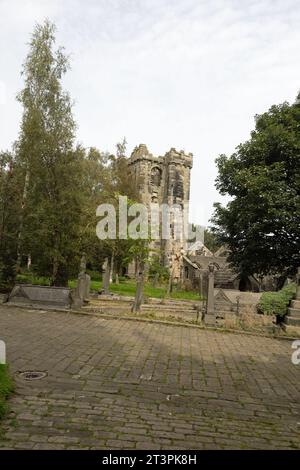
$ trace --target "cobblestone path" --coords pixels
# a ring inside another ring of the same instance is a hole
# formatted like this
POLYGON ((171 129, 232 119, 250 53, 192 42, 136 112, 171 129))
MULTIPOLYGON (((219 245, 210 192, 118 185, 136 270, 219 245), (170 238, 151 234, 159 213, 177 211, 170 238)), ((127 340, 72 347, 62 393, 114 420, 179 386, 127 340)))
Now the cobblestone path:
POLYGON ((127 320, 109 320, 91 316, 66 313, 43 312, 0 306, 0 338, 6 342, 8 362, 16 383, 16 392, 9 401, 11 411, 2 424, 0 448, 33 449, 262 449, 300 448, 300 367, 291 363, 291 342, 247 335, 225 333, 127 320), (27 370, 46 371, 48 376, 41 380, 25 381, 17 373, 27 370))

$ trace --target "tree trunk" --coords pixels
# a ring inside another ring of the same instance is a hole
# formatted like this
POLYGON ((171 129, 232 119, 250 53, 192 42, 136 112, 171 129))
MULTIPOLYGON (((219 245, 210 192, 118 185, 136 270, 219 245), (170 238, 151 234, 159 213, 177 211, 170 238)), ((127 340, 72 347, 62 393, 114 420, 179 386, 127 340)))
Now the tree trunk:
POLYGON ((20 221, 18 234, 17 249, 16 273, 20 272, 22 257, 21 247, 22 243, 22 236, 24 220, 24 209, 26 204, 27 194, 29 183, 29 171, 26 171, 24 185, 23 190, 22 203, 20 221))
POLYGON ((56 287, 67 287, 68 285, 68 271, 66 266, 56 262, 54 263, 53 272, 52 285, 56 287))
POLYGON ((134 313, 139 313, 141 309, 141 306, 144 300, 144 292, 143 294, 144 286, 144 277, 145 267, 144 263, 140 263, 140 269, 139 269, 137 281, 135 298, 132 307, 131 311, 134 313))
POLYGON ((167 296, 171 296, 170 295, 173 289, 173 275, 172 268, 170 271, 168 283, 167 292, 167 296))
POLYGON ((109 281, 111 284, 113 280, 113 276, 114 262, 114 255, 111 256, 110 267, 110 276, 109 281))

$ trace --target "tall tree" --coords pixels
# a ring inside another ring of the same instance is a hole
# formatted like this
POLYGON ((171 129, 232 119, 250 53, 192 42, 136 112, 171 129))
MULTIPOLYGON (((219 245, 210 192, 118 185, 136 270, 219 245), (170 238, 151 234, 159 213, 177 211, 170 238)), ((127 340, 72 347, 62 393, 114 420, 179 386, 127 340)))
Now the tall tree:
POLYGON ((282 105, 272 106, 269 111, 256 117, 256 126, 249 141, 238 146, 236 152, 229 157, 222 155, 216 160, 219 173, 216 184, 221 194, 229 194, 232 198, 225 208, 216 203, 213 220, 219 238, 231 248, 230 261, 243 272, 253 274, 280 273, 284 276, 293 275, 300 264, 300 108, 299 99, 293 104, 283 103, 282 105))
POLYGON ((18 237, 21 213, 22 209, 22 194, 23 174, 22 170, 16 161, 15 156, 12 152, 1 152, 0 155, 0 288, 5 289, 10 289, 14 283, 16 272, 16 267, 18 251, 18 237))
POLYGON ((24 64, 22 73, 25 80, 25 86, 18 98, 23 106, 23 115, 17 149, 18 159, 24 169, 24 184, 28 184, 24 206, 24 220, 20 228, 21 250, 31 254, 36 269, 42 274, 50 277, 53 285, 66 285, 74 263, 78 259, 81 207, 81 195, 82 181, 81 168, 82 152, 80 148, 74 149, 75 130, 76 126, 72 114, 72 105, 69 94, 62 89, 61 81, 69 66, 68 59, 62 48, 55 50, 55 26, 48 21, 36 26, 31 39, 29 52, 24 64))

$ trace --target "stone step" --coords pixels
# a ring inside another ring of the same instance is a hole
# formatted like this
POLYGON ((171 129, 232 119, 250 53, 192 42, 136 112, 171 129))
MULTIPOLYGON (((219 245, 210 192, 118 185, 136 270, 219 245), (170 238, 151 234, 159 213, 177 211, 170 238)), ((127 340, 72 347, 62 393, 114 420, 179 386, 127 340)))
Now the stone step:
MULTIPOLYGON (((143 304, 143 308, 153 311, 168 310, 176 312, 187 311, 195 312, 197 309, 197 307, 201 309, 203 307, 199 301, 198 303, 182 304, 178 304, 166 303, 162 304, 156 303, 147 303, 143 304)), ((92 300, 89 305, 94 308, 109 309, 114 308, 127 309, 131 307, 133 300, 130 302, 115 301, 111 300, 111 301, 92 300)))
POLYGON ((288 315, 291 316, 300 318, 300 309, 294 308, 288 308, 288 315))
POLYGON ((178 307, 172 307, 161 305, 159 305, 143 304, 142 307, 143 310, 153 311, 157 311, 158 312, 163 311, 180 312, 195 312, 196 310, 197 309, 191 308, 176 306, 178 307))
POLYGON ((296 336, 300 336, 300 326, 298 326, 288 325, 284 324, 284 328, 287 335, 296 336))
POLYGON ((156 305, 160 305, 181 306, 188 306, 196 304, 202 301, 199 300, 181 300, 165 299, 162 303, 162 301, 163 300, 159 299, 148 298, 148 304, 156 305))
POLYGON ((123 296, 103 295, 98 295, 97 299, 94 299, 103 302, 128 302, 133 302, 131 301, 135 298, 131 297, 123 296))
POLYGON ((288 325, 299 326, 300 328, 300 319, 299 317, 295 317, 287 315, 285 317, 284 323, 288 325))
POLYGON ((291 303, 291 307, 296 309, 300 309, 300 300, 292 300, 291 303))
POLYGON ((130 308, 130 305, 133 303, 124 303, 118 302, 120 303, 114 302, 91 302, 90 305, 91 307, 100 308, 118 308, 116 307, 125 308, 130 308))
MULTIPOLYGON (((169 299, 165 299, 162 304, 162 299, 154 298, 148 298, 147 302, 148 304, 159 305, 167 305, 172 307, 175 306, 188 306, 196 304, 202 301, 198 300, 183 300, 169 299)), ((117 303, 131 303, 134 301, 134 297, 127 297, 119 296, 116 298, 115 296, 111 296, 99 295, 97 299, 93 299, 93 301, 104 302, 108 304, 117 303)))

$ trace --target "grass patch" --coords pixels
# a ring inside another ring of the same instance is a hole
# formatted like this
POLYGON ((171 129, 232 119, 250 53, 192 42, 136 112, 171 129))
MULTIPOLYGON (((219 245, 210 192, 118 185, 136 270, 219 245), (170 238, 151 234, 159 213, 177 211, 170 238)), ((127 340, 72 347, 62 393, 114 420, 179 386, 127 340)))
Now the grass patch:
MULTIPOLYGON (((118 285, 114 283, 110 284, 110 291, 116 294, 126 296, 134 296, 136 289, 136 285, 135 281, 131 280, 121 280, 118 285)), ((164 284, 158 287, 153 287, 152 283, 146 283, 144 287, 144 295, 147 297, 162 299, 166 297, 167 290, 167 286, 164 284)), ((191 291, 178 290, 174 290, 170 296, 172 299, 187 300, 200 300, 200 297, 198 293, 191 291)), ((95 291, 99 291, 102 286, 102 281, 97 281, 91 280, 91 290, 95 291)), ((70 281, 69 286, 73 288, 76 286, 76 281, 70 281)))
POLYGON ((0 419, 3 417, 7 409, 6 399, 7 399, 10 394, 13 390, 13 384, 8 372, 8 367, 4 364, 0 364, 0 419))
POLYGON ((50 278, 35 275, 34 273, 27 273, 17 274, 16 281, 17 283, 26 284, 38 285, 45 286, 50 286, 50 278))
POLYGON ((262 295, 258 305, 258 312, 268 315, 276 315, 282 317, 286 315, 287 311, 290 301, 294 298, 296 291, 296 283, 291 283, 279 291, 275 292, 264 292, 262 295))

